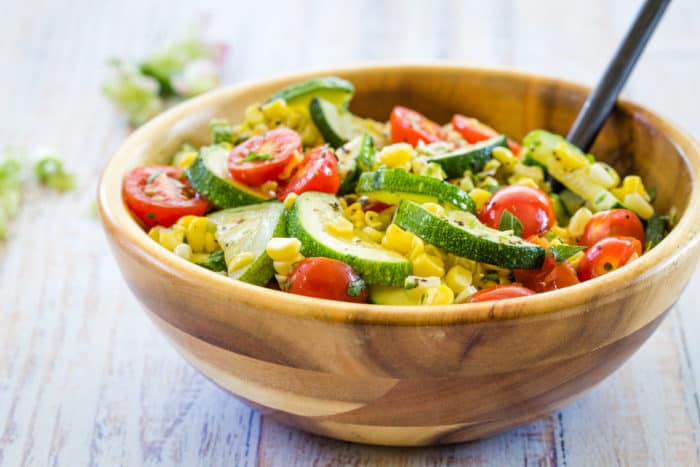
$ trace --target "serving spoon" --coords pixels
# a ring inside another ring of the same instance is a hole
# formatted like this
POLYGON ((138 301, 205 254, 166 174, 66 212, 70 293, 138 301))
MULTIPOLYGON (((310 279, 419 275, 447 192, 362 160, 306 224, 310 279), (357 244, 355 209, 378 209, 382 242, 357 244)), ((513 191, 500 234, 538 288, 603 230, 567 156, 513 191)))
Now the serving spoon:
POLYGON ((567 136, 567 140, 587 153, 614 106, 620 92, 627 80, 671 0, 646 0, 642 6, 596 86, 583 105, 567 136))

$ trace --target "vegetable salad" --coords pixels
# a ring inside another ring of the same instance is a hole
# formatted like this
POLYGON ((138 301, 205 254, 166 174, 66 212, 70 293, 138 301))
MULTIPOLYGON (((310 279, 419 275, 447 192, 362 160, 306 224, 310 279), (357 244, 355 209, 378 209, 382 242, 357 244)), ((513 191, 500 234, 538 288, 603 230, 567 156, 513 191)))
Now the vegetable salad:
POLYGON ((525 296, 571 286, 621 268, 658 244, 675 222, 673 213, 659 214, 654 208, 654 194, 636 174, 621 177, 614 168, 575 147, 559 135, 534 129, 519 142, 476 120, 456 113, 448 124, 440 125, 417 111, 400 105, 393 108, 386 123, 355 115, 347 109, 355 90, 351 82, 335 77, 321 77, 293 84, 245 110, 242 122, 211 121, 211 144, 198 148, 184 141, 169 165, 137 167, 125 176, 123 187, 124 200, 153 240, 182 258, 235 279, 296 294, 336 300, 393 305, 437 305, 495 300, 525 296))

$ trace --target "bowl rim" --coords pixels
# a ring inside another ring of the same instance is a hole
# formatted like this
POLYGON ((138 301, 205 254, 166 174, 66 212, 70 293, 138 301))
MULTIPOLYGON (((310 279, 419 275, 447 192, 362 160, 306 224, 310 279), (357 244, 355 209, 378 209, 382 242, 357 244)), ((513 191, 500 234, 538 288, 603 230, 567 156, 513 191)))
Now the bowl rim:
POLYGON ((134 219, 122 199, 122 176, 131 166, 127 161, 131 152, 150 139, 154 133, 162 133, 189 114, 210 106, 219 100, 243 95, 259 86, 283 86, 288 82, 323 75, 339 75, 383 71, 447 71, 486 76, 515 78, 522 81, 533 80, 577 92, 590 92, 590 87, 561 79, 507 68, 475 67, 448 63, 430 62, 412 63, 397 62, 393 63, 374 63, 299 71, 244 82, 220 88, 177 105, 151 120, 132 133, 113 154, 103 171, 98 184, 98 206, 104 229, 115 241, 161 273, 173 274, 184 280, 218 289, 220 293, 238 297, 249 302, 268 303, 264 308, 268 312, 326 321, 392 325, 433 325, 486 322, 551 316, 569 312, 578 307, 584 307, 591 296, 604 297, 603 291, 627 287, 675 262, 700 241, 700 188, 696 179, 700 171, 700 145, 688 134, 669 121, 641 105, 625 99, 618 100, 617 107, 644 119, 667 136, 677 148, 690 173, 691 191, 685 211, 674 228, 661 243, 632 263, 613 272, 571 287, 520 298, 487 302, 429 306, 405 306, 350 303, 291 294, 234 280, 196 265, 175 255, 152 240, 134 219))

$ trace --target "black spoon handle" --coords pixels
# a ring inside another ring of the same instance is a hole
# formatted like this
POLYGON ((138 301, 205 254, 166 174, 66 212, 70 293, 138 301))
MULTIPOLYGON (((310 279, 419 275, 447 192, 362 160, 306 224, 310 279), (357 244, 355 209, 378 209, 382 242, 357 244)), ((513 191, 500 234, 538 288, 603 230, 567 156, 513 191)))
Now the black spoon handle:
POLYGON ((671 0, 646 0, 635 19, 600 80, 585 102, 569 132, 567 138, 570 142, 587 152, 590 148, 612 109, 619 94, 642 52, 671 0))

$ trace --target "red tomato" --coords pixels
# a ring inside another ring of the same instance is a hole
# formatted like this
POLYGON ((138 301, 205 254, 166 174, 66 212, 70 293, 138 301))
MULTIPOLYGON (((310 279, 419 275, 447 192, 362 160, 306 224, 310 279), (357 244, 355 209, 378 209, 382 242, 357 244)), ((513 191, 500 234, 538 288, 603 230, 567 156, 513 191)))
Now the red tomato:
POLYGON ((575 269, 567 261, 557 264, 554 258, 548 255, 540 269, 518 269, 514 270, 516 281, 521 283, 526 287, 539 293, 562 288, 580 283, 575 269))
POLYGON ((193 190, 182 168, 170 166, 147 166, 135 168, 125 177, 122 190, 125 201, 134 214, 148 226, 161 225, 166 227, 172 225, 181 217, 187 215, 203 215, 209 208, 209 202, 193 190))
POLYGON ((298 133, 292 130, 284 128, 278 128, 250 138, 233 149, 228 158, 228 168, 232 177, 241 182, 253 186, 258 186, 268 181, 275 180, 295 153, 301 150, 301 139, 298 133))
POLYGON ((511 185, 500 189, 491 197, 488 203, 484 206, 479 214, 479 221, 495 229, 499 228, 503 212, 507 210, 520 221, 523 227, 521 237, 525 238, 548 231, 554 224, 554 214, 551 200, 542 190, 522 185, 511 185))
MULTIPOLYGON (((482 123, 476 119, 467 117, 459 114, 455 114, 452 120, 452 124, 455 131, 459 132, 468 143, 472 144, 498 136, 499 134, 496 130, 482 123)), ((520 154, 521 146, 513 140, 508 137, 507 142, 509 149, 516 155, 520 154)))
POLYGON ((604 238, 616 236, 624 236, 636 238, 643 244, 645 243, 645 234, 643 225, 637 216, 632 212, 626 209, 612 209, 594 214, 585 227, 584 233, 579 241, 580 245, 592 246, 604 238))
POLYGON ((393 143, 405 142, 415 147, 421 139, 425 143, 430 143, 447 139, 447 133, 436 123, 428 119, 420 113, 405 107, 397 106, 392 109, 390 120, 390 129, 391 139, 393 143))
POLYGON ((522 286, 507 284, 495 285, 479 291, 472 295, 469 302, 483 302, 528 296, 536 293, 534 291, 522 286))
POLYGON ((313 297, 352 302, 362 303, 367 301, 368 291, 365 283, 355 271, 347 264, 338 260, 322 257, 312 257, 300 261, 291 272, 286 287, 287 292, 313 297))
POLYGON ((306 156, 304 160, 285 184, 279 187, 278 192, 278 197, 281 201, 291 192, 298 194, 308 191, 316 191, 336 194, 340 184, 340 177, 338 173, 337 160, 333 150, 325 146, 318 146, 310 151, 306 156))
POLYGON ((605 274, 625 265, 642 254, 642 249, 641 244, 638 239, 630 237, 609 237, 601 240, 587 250, 579 266, 579 277, 582 282, 605 274))

